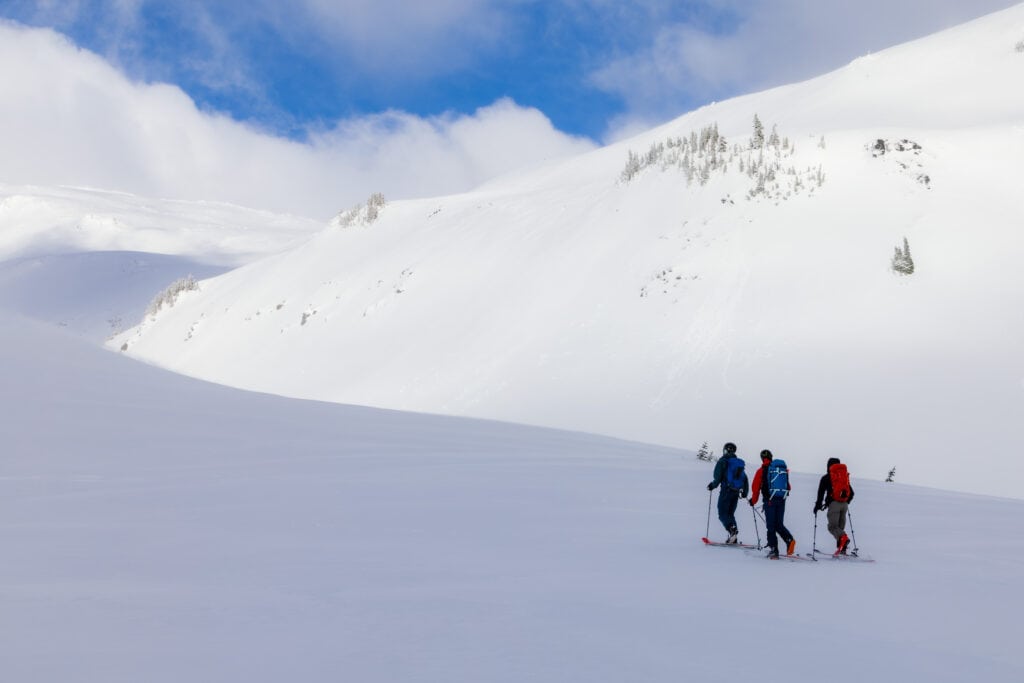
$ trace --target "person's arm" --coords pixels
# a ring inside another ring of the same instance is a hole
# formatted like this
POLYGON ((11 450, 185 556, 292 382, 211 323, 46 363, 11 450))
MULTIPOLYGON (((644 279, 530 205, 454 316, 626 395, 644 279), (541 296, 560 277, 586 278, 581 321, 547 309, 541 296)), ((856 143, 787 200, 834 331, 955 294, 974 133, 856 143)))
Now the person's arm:
POLYGON ((751 490, 751 494, 750 503, 752 506, 757 504, 760 493, 763 468, 759 468, 755 473, 751 490))
POLYGON ((852 487, 852 482, 849 488, 850 495, 849 496, 848 503, 853 501, 854 497, 854 491, 852 487))
POLYGON ((708 486, 709 491, 717 487, 721 482, 724 472, 724 468, 725 458, 721 458, 715 465, 712 482, 708 486))
POLYGON ((829 478, 827 474, 820 479, 816 501, 814 507, 814 511, 816 512, 822 508, 823 501, 826 495, 829 478))

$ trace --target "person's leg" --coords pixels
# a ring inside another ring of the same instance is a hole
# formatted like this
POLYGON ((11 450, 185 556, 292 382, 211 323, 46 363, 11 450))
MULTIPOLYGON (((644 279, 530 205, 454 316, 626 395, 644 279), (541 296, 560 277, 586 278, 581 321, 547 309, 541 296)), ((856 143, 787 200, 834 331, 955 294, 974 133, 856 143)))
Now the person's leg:
POLYGON ((729 520, 732 533, 737 533, 738 529, 735 515, 738 505, 739 495, 739 491, 731 491, 729 506, 729 520))
POLYGON ((787 554, 793 554, 795 547, 795 542, 794 538, 788 529, 784 526, 785 506, 785 499, 777 501, 778 510, 776 514, 777 516, 776 526, 778 535, 780 535, 787 546, 787 554))
POLYGON ((838 547, 839 542, 844 533, 845 521, 845 511, 842 506, 846 505, 837 501, 833 501, 829 504, 827 513, 828 525, 828 531, 835 539, 838 547), (842 523, 839 522, 842 518, 842 523))
POLYGON ((770 502, 766 502, 764 508, 767 531, 767 546, 777 553, 778 548, 777 529, 778 520, 777 511, 778 507, 775 501, 770 502))
POLYGON ((721 523, 725 529, 731 533, 735 525, 735 514, 738 492, 728 489, 723 484, 718 501, 718 516, 721 523))
POLYGON ((849 538, 845 531, 846 520, 849 504, 848 502, 836 502, 837 512, 837 518, 836 525, 840 534, 837 540, 837 547, 838 551, 844 554, 849 543, 849 538))
POLYGON ((835 503, 838 509, 837 524, 841 536, 845 535, 845 529, 849 504, 848 502, 843 502, 841 503, 835 503))

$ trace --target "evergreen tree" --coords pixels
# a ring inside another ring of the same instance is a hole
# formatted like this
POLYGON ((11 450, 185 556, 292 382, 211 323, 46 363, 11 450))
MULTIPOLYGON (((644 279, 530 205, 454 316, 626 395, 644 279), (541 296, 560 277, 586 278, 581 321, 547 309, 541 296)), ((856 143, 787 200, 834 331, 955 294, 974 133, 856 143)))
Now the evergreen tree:
POLYGON ((762 123, 755 112, 753 124, 753 136, 751 142, 751 147, 754 149, 763 149, 765 140, 764 137, 764 131, 762 123))
POLYGON ((714 460, 713 453, 709 448, 709 444, 706 440, 702 445, 698 451, 696 455, 697 459, 710 462, 714 460))
POLYGON ((641 169, 639 155, 632 150, 629 150, 626 165, 621 175, 622 180, 627 182, 638 174, 641 169))
POLYGON ((903 244, 903 256, 907 270, 907 274, 912 274, 915 268, 913 259, 911 255, 908 241, 906 237, 904 237, 903 244))
POLYGON ((894 249, 894 254, 891 261, 891 267, 894 272, 903 275, 909 275, 914 273, 915 267, 910 251, 908 240, 904 237, 902 250, 898 245, 894 249))

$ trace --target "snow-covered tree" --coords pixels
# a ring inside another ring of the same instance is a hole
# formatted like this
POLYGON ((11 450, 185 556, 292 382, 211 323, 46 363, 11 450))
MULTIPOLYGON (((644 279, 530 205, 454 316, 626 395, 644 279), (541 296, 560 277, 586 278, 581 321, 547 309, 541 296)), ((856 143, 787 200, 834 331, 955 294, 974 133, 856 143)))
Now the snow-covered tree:
POLYGON ((622 172, 621 177, 623 181, 627 182, 637 175, 641 169, 639 154, 629 149, 626 165, 622 172))
POLYGON ((753 135, 751 141, 751 148, 756 149, 763 149, 765 141, 763 125, 756 113, 755 112, 753 123, 753 135))
POLYGON ((368 223, 372 222, 378 218, 380 210, 385 206, 386 202, 384 195, 378 192, 372 194, 367 201, 366 222, 368 223))
POLYGON ((891 261, 891 267, 894 272, 903 275, 909 275, 914 273, 915 267, 913 259, 910 252, 908 240, 904 237, 902 250, 898 245, 894 249, 894 254, 891 261))
POLYGON ((620 173, 621 182, 628 183, 641 173, 654 166, 662 171, 679 170, 689 186, 695 182, 702 186, 712 183, 714 177, 729 175, 731 165, 750 180, 751 186, 746 195, 746 199, 786 200, 801 192, 824 183, 824 173, 820 165, 816 169, 810 166, 799 174, 793 165, 785 166, 784 162, 795 155, 796 145, 787 137, 782 137, 776 125, 772 124, 770 140, 764 141, 764 125, 755 114, 757 148, 753 137, 745 144, 730 144, 720 132, 716 122, 682 136, 672 136, 651 144, 645 153, 628 150, 625 166, 620 173))
POLYGON ((715 460, 713 453, 713 451, 709 449, 709 445, 706 440, 702 445, 698 451, 696 455, 697 459, 704 461, 711 462, 715 460))
POLYGON ((358 204, 349 210, 339 213, 331 223, 341 228, 347 228, 357 224, 368 225, 376 220, 379 216, 380 211, 387 203, 383 194, 378 192, 370 195, 365 205, 363 204, 358 204))
POLYGON ((193 276, 190 273, 188 276, 178 279, 157 295, 151 302, 146 311, 146 316, 151 317, 156 315, 164 306, 173 307, 181 293, 188 291, 194 291, 199 289, 199 285, 193 276))

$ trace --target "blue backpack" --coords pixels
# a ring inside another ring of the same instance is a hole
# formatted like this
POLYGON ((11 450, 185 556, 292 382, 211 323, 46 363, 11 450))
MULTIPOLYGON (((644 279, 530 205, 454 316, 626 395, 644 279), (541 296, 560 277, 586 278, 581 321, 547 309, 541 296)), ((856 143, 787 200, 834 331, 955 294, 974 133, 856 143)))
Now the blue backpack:
POLYGON ((726 458, 727 464, 724 479, 726 485, 735 490, 742 490, 744 483, 744 474, 745 464, 743 460, 738 457, 726 458))
POLYGON ((784 498, 788 497, 789 487, 788 468, 784 460, 774 458, 768 466, 767 471, 768 488, 769 498, 784 498))

